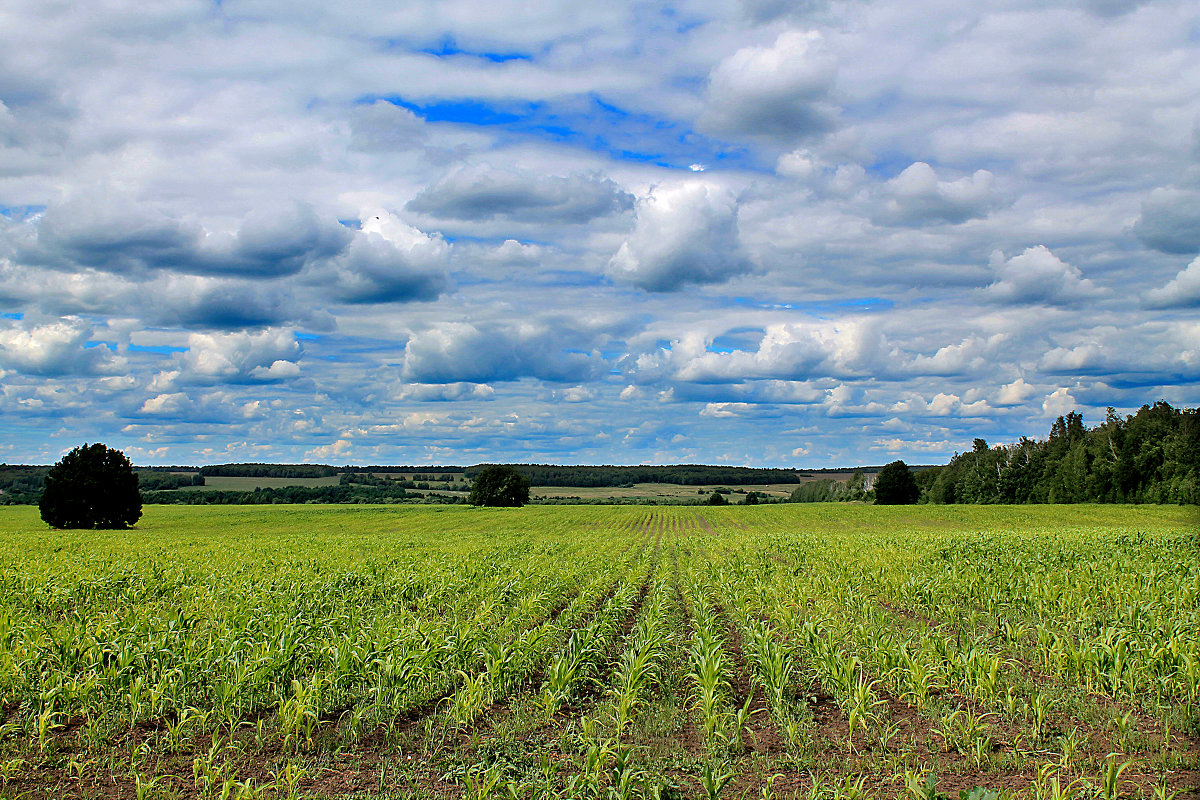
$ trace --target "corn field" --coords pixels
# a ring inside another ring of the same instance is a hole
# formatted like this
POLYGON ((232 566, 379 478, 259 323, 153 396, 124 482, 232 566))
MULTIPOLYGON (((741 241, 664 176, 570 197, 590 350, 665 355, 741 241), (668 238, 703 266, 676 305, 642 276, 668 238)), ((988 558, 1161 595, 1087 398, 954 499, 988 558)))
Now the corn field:
POLYGON ((809 504, 725 508, 559 506, 493 510, 450 507, 150 507, 136 531, 50 531, 25 507, 0 508, 0 798, 605 798, 727 798, 1041 800, 1200 798, 1200 531, 1194 509, 1161 507, 889 507, 809 504))

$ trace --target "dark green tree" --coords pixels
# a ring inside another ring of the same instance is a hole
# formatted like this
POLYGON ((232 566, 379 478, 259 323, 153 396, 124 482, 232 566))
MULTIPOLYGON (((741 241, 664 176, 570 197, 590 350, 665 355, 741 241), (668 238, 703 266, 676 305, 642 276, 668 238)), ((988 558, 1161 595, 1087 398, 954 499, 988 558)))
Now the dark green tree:
POLYGON ((909 504, 916 503, 920 496, 920 491, 911 472, 903 460, 898 460, 883 467, 875 478, 875 504, 909 504))
POLYGON ((54 528, 122 529, 134 525, 142 514, 142 500, 138 484, 138 477, 127 457, 119 451, 98 443, 74 448, 46 474, 45 487, 39 505, 42 519, 54 528))
POLYGON ((475 477, 468 499, 471 504, 477 506, 502 507, 520 507, 529 501, 530 491, 530 480, 514 467, 509 465, 489 465, 482 468, 475 477))
POLYGON ((709 496, 706 502, 707 505, 728 505, 729 502, 724 495, 714 490, 709 496))

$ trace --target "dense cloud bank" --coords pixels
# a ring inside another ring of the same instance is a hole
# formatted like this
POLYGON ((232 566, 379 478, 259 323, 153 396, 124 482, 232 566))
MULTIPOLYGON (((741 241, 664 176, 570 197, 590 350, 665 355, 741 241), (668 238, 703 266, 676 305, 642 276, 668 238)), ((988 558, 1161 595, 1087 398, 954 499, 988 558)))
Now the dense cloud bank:
POLYGON ((724 3, 487 4, 469 0, 349 8, 306 2, 184 2, 127 11, 101 5, 81 12, 21 2, 6 10, 0 41, 0 461, 49 463, 82 440, 105 440, 141 463, 300 461, 379 463, 736 463, 784 466, 945 460, 978 438, 1010 443, 1068 412, 1130 411, 1158 399, 1193 405, 1200 380, 1200 66, 1194 6, 1183 2, 932 6, 924 2, 724 3))

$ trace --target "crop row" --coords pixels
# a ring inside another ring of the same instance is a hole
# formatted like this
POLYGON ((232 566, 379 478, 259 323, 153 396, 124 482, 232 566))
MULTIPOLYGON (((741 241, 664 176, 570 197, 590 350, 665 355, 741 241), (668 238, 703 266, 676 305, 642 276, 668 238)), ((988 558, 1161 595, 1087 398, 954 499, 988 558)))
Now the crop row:
POLYGON ((1088 527, 985 530, 968 525, 915 528, 904 516, 864 534, 862 513, 771 506, 751 509, 529 509, 506 515, 461 510, 368 512, 357 526, 321 529, 326 548, 296 548, 297 533, 243 531, 246 543, 179 533, 175 553, 158 537, 59 541, 63 552, 26 546, 0 561, 0 795, 72 796, 108 781, 149 797, 151 785, 181 796, 320 796, 319 775, 348 752, 376 772, 355 777, 357 788, 441 796, 592 797, 791 795, 827 800, 906 795, 935 800, 940 788, 964 780, 1033 799, 1171 795, 1200 760, 1196 682, 1198 569, 1191 539, 1166 526, 1138 536, 1088 527), (267 790, 244 775, 274 775, 267 790))

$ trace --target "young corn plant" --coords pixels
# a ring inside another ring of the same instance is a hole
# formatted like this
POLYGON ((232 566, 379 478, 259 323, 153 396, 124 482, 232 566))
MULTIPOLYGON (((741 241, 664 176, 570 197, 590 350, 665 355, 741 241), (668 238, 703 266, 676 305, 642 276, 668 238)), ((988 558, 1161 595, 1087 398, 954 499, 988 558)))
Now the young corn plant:
POLYGON ((704 793, 705 800, 719 800, 725 788, 734 776, 734 772, 706 763, 701 772, 700 779, 701 787, 704 793))
POLYGON ((630 612, 635 588, 633 584, 625 583, 613 596, 585 628, 577 628, 572 631, 566 645, 547 669, 540 700, 540 704, 547 715, 552 715, 577 698, 581 689, 587 682, 595 680, 600 671, 608 642, 612 640, 621 621, 630 612))
POLYGON ((1112 753, 1106 757, 1099 781, 1094 787, 1100 800, 1117 800, 1121 795, 1122 782, 1121 778, 1124 772, 1131 766, 1132 762, 1127 760, 1122 762, 1118 762, 1118 754, 1112 753))
POLYGON ((729 715, 726 709, 726 699, 730 692, 729 682, 726 676, 726 660, 723 640, 716 629, 716 619, 697 608, 691 652, 692 669, 688 675, 694 687, 694 708, 699 712, 706 742, 711 748, 720 743, 728 743, 725 729, 729 715))
POLYGON ((278 713, 280 732, 283 737, 283 750, 288 751, 299 750, 302 746, 308 748, 313 747, 313 734, 320 723, 321 699, 321 692, 325 682, 322 676, 314 674, 306 684, 296 679, 292 681, 292 695, 284 700, 278 713))
POLYGON ((773 716, 780 720, 786 717, 793 692, 792 683, 795 660, 785 644, 781 642, 779 632, 763 620, 752 620, 746 630, 750 647, 750 658, 756 681, 762 688, 773 716))
POLYGON ((613 714, 618 741, 634 714, 661 674, 662 664, 670 638, 665 624, 666 586, 660 583, 649 596, 643 615, 637 623, 629 645, 622 654, 616 670, 613 691, 615 698, 613 714))

